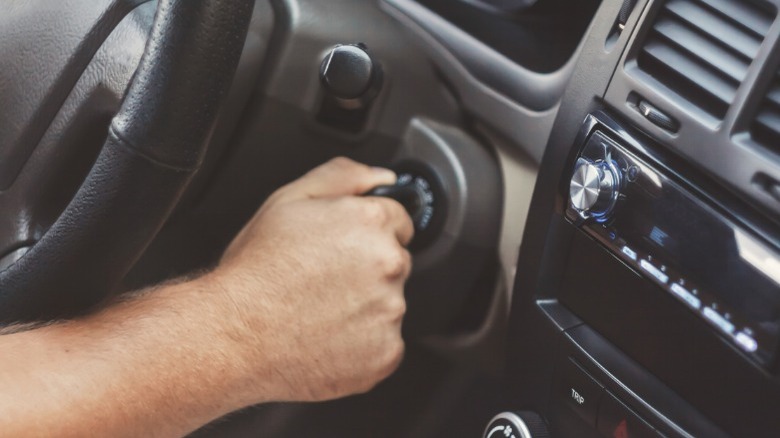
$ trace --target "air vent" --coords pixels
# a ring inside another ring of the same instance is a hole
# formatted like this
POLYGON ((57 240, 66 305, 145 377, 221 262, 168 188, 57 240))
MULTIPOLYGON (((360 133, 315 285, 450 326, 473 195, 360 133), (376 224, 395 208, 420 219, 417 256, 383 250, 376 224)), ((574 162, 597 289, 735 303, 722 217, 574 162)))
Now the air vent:
POLYGON ((740 84, 745 78, 749 67, 774 19, 775 13, 769 8, 744 0, 670 0, 664 4, 643 46, 638 59, 639 67, 661 84, 714 117, 722 118, 733 101, 740 84))
POLYGON ((780 70, 774 76, 767 93, 759 108, 759 110, 751 127, 751 135, 754 141, 762 145, 775 152, 780 153, 780 70))

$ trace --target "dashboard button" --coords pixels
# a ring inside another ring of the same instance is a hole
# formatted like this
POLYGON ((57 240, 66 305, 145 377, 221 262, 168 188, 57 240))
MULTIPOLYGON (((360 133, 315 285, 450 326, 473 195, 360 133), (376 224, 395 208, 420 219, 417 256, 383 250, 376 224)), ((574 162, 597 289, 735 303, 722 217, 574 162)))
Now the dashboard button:
POLYGON ((697 297, 691 292, 679 284, 674 282, 671 287, 671 291, 687 303, 692 307, 698 310, 701 306, 701 300, 697 297))
POLYGON ((580 157, 578 161, 570 183, 570 198, 571 206, 581 215, 605 218, 614 208, 619 195, 619 172, 614 166, 605 161, 595 162, 580 157))
POLYGON ((735 337, 736 341, 742 348, 748 352, 752 353, 758 350, 758 346, 757 342, 754 338, 747 334, 743 332, 739 332, 735 337))
POLYGON ((734 330, 735 326, 724 316, 719 313, 711 307, 705 307, 702 312, 706 319, 707 319, 727 334, 731 334, 734 330))
POLYGON ((655 429, 637 415, 611 394, 606 392, 601 403, 599 412, 597 428, 601 435, 611 438, 656 438, 662 436, 655 429))
POLYGON ((636 262, 638 255, 634 250, 627 246, 623 246, 621 251, 632 260, 636 262))
POLYGON ((563 368, 559 378, 560 379, 555 396, 562 404, 572 410, 588 424, 595 427, 598 404, 603 392, 603 387, 591 377, 571 359, 567 359, 563 365, 563 368))
POLYGON ((663 284, 666 284, 670 278, 663 271, 655 266, 647 260, 643 259, 640 262, 640 266, 648 273, 654 277, 663 284))

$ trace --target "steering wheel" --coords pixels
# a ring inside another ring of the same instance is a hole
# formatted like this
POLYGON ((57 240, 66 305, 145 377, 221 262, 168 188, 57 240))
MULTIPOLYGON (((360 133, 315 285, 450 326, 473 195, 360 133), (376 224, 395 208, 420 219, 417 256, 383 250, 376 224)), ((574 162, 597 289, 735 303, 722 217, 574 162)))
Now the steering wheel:
POLYGON ((222 101, 228 91, 240 59, 255 0, 159 0, 152 28, 141 61, 110 125, 103 145, 81 186, 53 223, 41 231, 35 231, 35 211, 48 200, 35 198, 37 183, 47 178, 61 151, 47 150, 48 157, 37 157, 32 167, 30 157, 41 152, 35 146, 60 109, 69 92, 103 42, 124 16, 147 0, 71 0, 60 2, 45 0, 11 0, 0 20, 0 55, 4 64, 0 73, 0 179, 0 258, 0 325, 67 317, 84 311, 104 301, 130 269, 166 221, 201 162, 222 101), (84 24, 84 32, 63 65, 49 65, 61 57, 76 28, 56 28, 76 14, 95 20, 84 24), (39 97, 29 84, 41 77, 54 85, 39 97))

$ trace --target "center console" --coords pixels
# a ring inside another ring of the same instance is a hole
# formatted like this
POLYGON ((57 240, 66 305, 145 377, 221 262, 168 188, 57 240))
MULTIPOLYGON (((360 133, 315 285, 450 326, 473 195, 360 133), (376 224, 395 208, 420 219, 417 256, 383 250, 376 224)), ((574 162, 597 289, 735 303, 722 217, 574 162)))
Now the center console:
MULTIPOLYGON (((739 215, 737 207, 730 207, 722 197, 711 197, 657 158, 647 148, 641 157, 642 145, 623 130, 605 114, 588 116, 583 129, 584 146, 578 156, 570 185, 570 201, 565 214, 567 219, 617 259, 678 300, 695 316, 708 323, 714 331, 749 359, 762 366, 770 367, 775 356, 780 328, 780 254, 772 240, 772 227, 757 217, 739 215)), ((560 297, 573 308, 584 310, 595 305, 590 291, 583 294, 577 284, 577 268, 573 266, 567 270, 565 293, 560 297)))
POLYGON ((780 33, 775 2, 724 0, 656 0, 641 4, 638 19, 603 93, 591 94, 588 85, 599 81, 592 59, 581 59, 562 102, 541 168, 519 258, 510 323, 507 372, 511 395, 504 414, 496 417, 507 436, 525 436, 512 413, 533 413, 543 418, 546 429, 530 436, 577 437, 676 437, 777 436, 780 426, 780 367, 777 356, 780 337, 780 196, 780 151, 777 140, 780 105, 775 103, 780 33))
POLYGON ((773 436, 780 427, 780 391, 777 356, 780 315, 780 242, 777 223, 712 182, 687 161, 667 152, 650 138, 603 110, 588 114, 578 132, 570 159, 556 189, 555 208, 539 260, 540 275, 533 283, 518 279, 512 323, 517 344, 510 344, 510 378, 517 386, 518 408, 544 414, 553 436, 708 436, 773 436))

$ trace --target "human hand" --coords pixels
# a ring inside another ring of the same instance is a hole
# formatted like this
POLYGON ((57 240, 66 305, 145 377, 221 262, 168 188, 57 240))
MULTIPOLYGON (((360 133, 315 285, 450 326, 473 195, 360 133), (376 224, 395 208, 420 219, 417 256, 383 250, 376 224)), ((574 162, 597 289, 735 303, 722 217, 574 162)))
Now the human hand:
POLYGON ((254 401, 283 400, 310 401, 331 399, 369 390, 396 369, 403 356, 404 345, 401 335, 401 324, 405 309, 403 287, 411 269, 411 258, 405 247, 413 236, 413 223, 399 203, 388 199, 357 196, 379 185, 394 183, 395 176, 390 170, 371 168, 340 157, 319 167, 273 194, 227 249, 219 266, 210 277, 229 298, 235 309, 238 345, 248 362, 256 364, 251 385, 263 398, 254 401))

